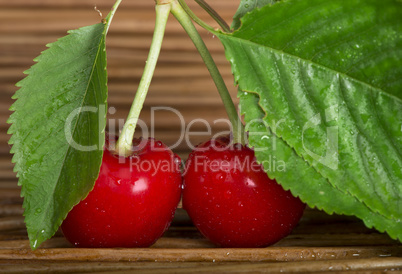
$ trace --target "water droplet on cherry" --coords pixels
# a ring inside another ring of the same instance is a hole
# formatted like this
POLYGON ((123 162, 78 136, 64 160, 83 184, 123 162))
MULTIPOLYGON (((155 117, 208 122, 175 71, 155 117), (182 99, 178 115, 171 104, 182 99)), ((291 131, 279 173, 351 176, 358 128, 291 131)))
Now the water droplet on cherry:
POLYGON ((217 178, 218 182, 223 183, 226 179, 226 174, 222 173, 219 173, 216 178, 217 178))

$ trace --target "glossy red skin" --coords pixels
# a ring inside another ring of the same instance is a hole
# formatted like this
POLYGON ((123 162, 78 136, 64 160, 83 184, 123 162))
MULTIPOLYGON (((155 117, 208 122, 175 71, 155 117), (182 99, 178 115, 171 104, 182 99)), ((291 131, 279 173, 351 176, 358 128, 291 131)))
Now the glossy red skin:
MULTIPOLYGON (((168 228, 172 220, 181 196, 181 186, 182 180, 179 165, 181 159, 159 141, 148 139, 144 148, 136 152, 134 156, 123 158, 112 154, 109 150, 105 149, 99 176, 93 189, 85 199, 71 210, 61 227, 63 234, 69 242, 78 247, 147 247, 152 245, 168 228), (143 163, 149 163, 151 167, 160 167, 158 168, 149 168, 148 164, 143 163), (119 163, 120 159, 124 163, 119 163)), ((140 140, 136 140, 137 145, 140 140)))
POLYGON ((256 161, 253 150, 239 144, 232 145, 222 151, 218 151, 211 146, 211 144, 220 149, 227 147, 229 142, 228 138, 221 138, 214 141, 209 141, 198 146, 190 155, 186 163, 186 169, 183 182, 183 207, 188 213, 194 224, 201 233, 212 242, 221 247, 241 247, 246 248, 265 247, 273 244, 289 234, 299 221, 306 205, 297 198, 293 197, 289 191, 285 191, 276 181, 270 180, 260 165, 256 161), (244 160, 248 159, 254 168, 241 168, 236 158, 244 160))

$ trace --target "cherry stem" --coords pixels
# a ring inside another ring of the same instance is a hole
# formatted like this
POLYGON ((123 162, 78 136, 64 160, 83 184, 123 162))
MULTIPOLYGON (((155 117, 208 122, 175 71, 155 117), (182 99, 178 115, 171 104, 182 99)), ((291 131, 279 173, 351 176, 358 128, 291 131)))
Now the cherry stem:
MULTIPOLYGON (((188 6, 185 2, 184 0, 178 0, 178 1, 180 4, 179 5, 184 11, 187 15, 188 16, 189 16, 199 25, 205 29, 211 32, 213 32, 215 31, 213 27, 209 25, 196 16, 193 12, 188 6)), ((177 5, 177 0, 172 0, 171 3, 171 5, 177 5)), ((172 9, 172 14, 174 14, 173 10, 173 6, 172 9)), ((175 17, 177 18, 176 15, 175 17)), ((181 24, 180 20, 179 21, 181 24)))
MULTIPOLYGON (((223 31, 227 32, 231 32, 229 25, 226 22, 210 5, 203 0, 195 0, 195 2, 207 12, 218 24, 222 27, 223 31)), ((183 2, 185 1, 180 1, 180 2, 183 7, 183 2)))
POLYGON ((128 117, 117 142, 115 150, 118 155, 126 157, 132 154, 132 147, 133 139, 137 122, 145 100, 155 69, 161 48, 168 17, 170 13, 170 4, 157 4, 155 8, 156 12, 156 22, 152 41, 147 61, 133 103, 129 112, 128 117))
POLYGON ((117 0, 114 5, 113 5, 111 10, 110 12, 105 19, 106 21, 107 26, 106 27, 106 33, 108 32, 111 22, 114 16, 117 9, 122 1, 123 0, 117 0))
POLYGON ((197 30, 196 29, 190 17, 187 13, 188 11, 182 7, 180 3, 176 0, 171 2, 171 12, 179 22, 187 33, 199 52, 217 88, 222 100, 229 118, 232 125, 233 138, 235 143, 245 144, 244 137, 244 127, 240 119, 235 106, 232 100, 228 90, 222 77, 211 55, 197 30))

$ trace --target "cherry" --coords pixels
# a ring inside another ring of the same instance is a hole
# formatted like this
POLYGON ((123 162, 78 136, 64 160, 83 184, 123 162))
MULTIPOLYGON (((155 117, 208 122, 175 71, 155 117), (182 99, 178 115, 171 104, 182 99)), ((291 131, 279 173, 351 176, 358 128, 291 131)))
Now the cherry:
POLYGON ((299 221, 306 205, 297 198, 293 197, 289 191, 285 191, 276 181, 269 179, 261 165, 257 163, 253 150, 240 144, 230 144, 230 139, 221 137, 201 144, 191 153, 186 163, 183 185, 183 207, 188 213, 194 224, 201 233, 212 242, 222 247, 265 247, 278 241, 289 234, 299 221))
POLYGON ((181 196, 181 187, 180 158, 162 143, 151 138, 147 140, 135 139, 133 145, 134 155, 129 157, 120 157, 105 148, 99 176, 95 183, 94 189, 89 193, 87 197, 72 209, 61 226, 62 232, 68 241, 78 247, 147 247, 153 244, 168 228, 172 220, 181 196))

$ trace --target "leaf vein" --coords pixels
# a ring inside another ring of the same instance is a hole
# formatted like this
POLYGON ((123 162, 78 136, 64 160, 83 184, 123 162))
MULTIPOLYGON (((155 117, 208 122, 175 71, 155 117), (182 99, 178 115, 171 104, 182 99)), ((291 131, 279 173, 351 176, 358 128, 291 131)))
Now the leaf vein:
POLYGON ((369 88, 378 90, 378 92, 384 94, 384 96, 390 97, 392 98, 400 104, 402 104, 402 99, 399 98, 392 94, 390 94, 386 92, 382 89, 378 87, 373 86, 358 79, 339 71, 337 71, 327 66, 317 63, 314 62, 308 59, 305 59, 295 55, 285 52, 283 52, 277 49, 268 46, 257 44, 254 42, 246 40, 236 37, 231 34, 224 34, 220 33, 216 35, 219 35, 220 37, 225 36, 230 37, 230 39, 232 39, 236 40, 241 44, 249 44, 254 47, 261 47, 265 48, 270 51, 275 52, 279 54, 284 54, 294 59, 298 59, 302 60, 307 63, 309 63, 315 66, 320 67, 335 74, 339 74, 341 76, 348 78, 353 81, 369 88))

